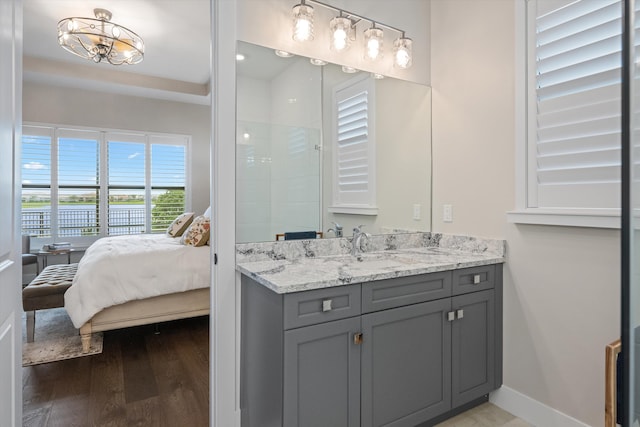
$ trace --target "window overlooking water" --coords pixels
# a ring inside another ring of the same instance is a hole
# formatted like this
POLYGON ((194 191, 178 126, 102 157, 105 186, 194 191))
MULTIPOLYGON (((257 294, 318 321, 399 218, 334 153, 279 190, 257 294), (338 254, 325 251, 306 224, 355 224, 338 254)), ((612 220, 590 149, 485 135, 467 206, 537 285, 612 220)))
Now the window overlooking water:
POLYGON ((42 242, 61 240, 76 242, 89 241, 101 236, 158 232, 164 232, 173 219, 187 208, 188 192, 186 167, 190 136, 155 134, 87 129, 73 129, 50 126, 23 126, 22 163, 22 233, 30 235, 42 242))

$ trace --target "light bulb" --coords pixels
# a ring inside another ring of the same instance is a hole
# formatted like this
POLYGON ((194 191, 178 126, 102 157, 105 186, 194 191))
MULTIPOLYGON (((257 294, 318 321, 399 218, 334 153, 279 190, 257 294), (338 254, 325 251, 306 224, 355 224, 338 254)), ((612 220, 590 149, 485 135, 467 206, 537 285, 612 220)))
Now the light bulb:
POLYGON ((293 7, 293 39, 300 42, 305 41, 313 40, 313 7, 307 5, 303 3, 293 7))
POLYGON ((383 30, 375 27, 371 27, 364 32, 365 40, 365 58, 371 60, 375 60, 382 56, 383 40, 383 30))
POLYGON ((331 38, 330 49, 339 52, 349 48, 351 39, 352 27, 351 19, 339 16, 332 19, 330 23, 331 38))
POLYGON ((393 49, 394 53, 394 65, 400 68, 405 69, 409 68, 412 64, 412 39, 402 37, 395 40, 393 49))

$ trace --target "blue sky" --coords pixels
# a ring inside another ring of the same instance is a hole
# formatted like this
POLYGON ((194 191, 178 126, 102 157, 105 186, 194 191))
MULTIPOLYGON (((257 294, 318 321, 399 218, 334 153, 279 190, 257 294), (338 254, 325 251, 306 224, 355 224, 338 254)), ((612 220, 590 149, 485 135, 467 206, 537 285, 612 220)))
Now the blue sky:
MULTIPOLYGON (((58 176, 60 185, 96 185, 98 176, 99 144, 94 140, 67 138, 59 138, 59 155, 58 176)), ((145 143, 109 142, 108 147, 110 185, 145 185, 145 143)), ((156 186, 185 186, 184 177, 180 171, 185 171, 185 146, 153 144, 151 148, 151 185, 156 186)), ((51 174, 51 149, 50 138, 24 135, 23 140, 23 155, 22 180, 23 184, 49 184, 51 174)))

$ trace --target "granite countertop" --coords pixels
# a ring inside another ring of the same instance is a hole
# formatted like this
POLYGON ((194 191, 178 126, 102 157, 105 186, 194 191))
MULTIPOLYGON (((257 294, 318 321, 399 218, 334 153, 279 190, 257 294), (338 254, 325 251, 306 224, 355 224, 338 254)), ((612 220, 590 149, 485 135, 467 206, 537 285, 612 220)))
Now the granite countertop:
POLYGON ((237 245, 237 270, 277 293, 281 294, 414 275, 504 262, 504 241, 463 236, 450 236, 432 233, 407 233, 400 235, 371 236, 370 250, 355 257, 349 254, 350 238, 279 242, 237 245), (332 241, 323 244, 322 240, 332 241))

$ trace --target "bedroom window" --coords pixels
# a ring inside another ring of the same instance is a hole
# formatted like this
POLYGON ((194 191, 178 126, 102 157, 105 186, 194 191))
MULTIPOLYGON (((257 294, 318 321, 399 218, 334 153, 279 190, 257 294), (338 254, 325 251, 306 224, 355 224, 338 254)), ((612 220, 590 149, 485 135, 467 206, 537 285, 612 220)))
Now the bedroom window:
POLYGON ((377 215, 376 197, 375 136, 375 105, 374 84, 371 78, 356 77, 336 87, 333 92, 333 116, 334 120, 333 141, 333 202, 328 212, 350 214, 377 215))
POLYGON ((73 129, 50 126, 28 125, 23 127, 22 162, 22 232, 36 237, 36 243, 59 240, 77 242, 89 242, 100 236, 157 232, 164 232, 173 219, 186 210, 188 193, 186 168, 190 136, 154 134, 84 129, 73 129))
POLYGON ((620 0, 533 0, 520 7, 519 22, 526 23, 519 49, 519 64, 525 72, 517 105, 521 106, 523 119, 520 133, 524 139, 518 146, 518 175, 517 210, 508 214, 511 222, 613 228, 619 227, 620 189, 620 154, 621 50, 622 7, 620 0))

